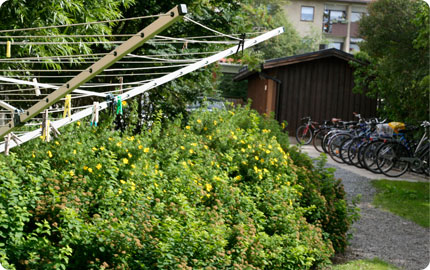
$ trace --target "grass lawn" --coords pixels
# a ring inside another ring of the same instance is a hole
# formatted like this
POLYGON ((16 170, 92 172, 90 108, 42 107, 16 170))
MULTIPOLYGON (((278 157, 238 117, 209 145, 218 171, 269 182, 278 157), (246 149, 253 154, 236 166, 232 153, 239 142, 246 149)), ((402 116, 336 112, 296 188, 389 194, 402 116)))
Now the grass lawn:
POLYGON ((345 264, 337 265, 331 267, 330 270, 394 270, 399 269, 379 259, 375 258, 376 259, 368 260, 359 260, 351 261, 345 264))
POLYGON ((374 205, 381 207, 395 214, 405 218, 427 228, 430 226, 430 220, 429 183, 399 181, 375 180, 371 182, 378 192, 374 198, 374 205))

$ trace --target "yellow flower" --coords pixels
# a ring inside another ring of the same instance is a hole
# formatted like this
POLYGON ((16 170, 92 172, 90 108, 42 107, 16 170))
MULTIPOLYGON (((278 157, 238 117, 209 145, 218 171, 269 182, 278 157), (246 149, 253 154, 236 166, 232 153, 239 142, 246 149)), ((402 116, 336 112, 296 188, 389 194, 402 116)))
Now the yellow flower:
POLYGON ((48 151, 47 153, 50 158, 54 157, 53 156, 51 151, 48 151))
POLYGON ((114 139, 110 137, 109 136, 108 140, 111 141, 114 139))
POLYGON ((139 150, 143 149, 143 147, 144 146, 140 145, 138 147, 139 150))
POLYGON ((33 152, 32 156, 34 159, 36 157, 34 153, 33 152))
POLYGON ((116 144, 119 148, 122 144, 122 143, 121 141, 116 144))
POLYGON ((144 148, 143 152, 144 151, 146 153, 150 152, 149 151, 149 148, 144 148))
POLYGON ((93 172, 92 168, 88 168, 88 170, 91 174, 93 172))
POLYGON ((77 142, 78 146, 79 145, 83 144, 81 142, 77 142))
POLYGON ((194 152, 193 149, 190 149, 189 152, 191 154, 195 153, 194 152))
POLYGON ((153 184, 155 185, 153 186, 158 187, 158 184, 156 183, 153 184))
POLYGON ((102 166, 100 163, 96 165, 96 167, 99 171, 102 167, 102 166))
POLYGON ((203 130, 206 131, 207 131, 207 127, 204 127, 203 130))
POLYGON ((128 164, 128 162, 129 162, 127 158, 124 158, 123 161, 124 164, 128 164))
POLYGON ((88 170, 88 166, 84 166, 83 168, 84 170, 88 170))
POLYGON ((242 177, 243 176, 239 175, 234 178, 234 179, 238 181, 242 179, 242 177))
POLYGON ((106 148, 102 146, 100 148, 101 152, 102 151, 106 148))
POLYGON ((95 151, 99 150, 95 147, 92 147, 93 152, 94 151, 95 151))
POLYGON ((198 118, 196 122, 199 124, 201 124, 202 121, 199 119, 198 118))
POLYGON ((188 126, 184 127, 188 130, 190 129, 190 126, 188 126))
POLYGON ((208 197, 212 196, 210 194, 206 194, 206 197, 210 198, 208 197))
POLYGON ((130 153, 128 153, 129 158, 132 158, 132 154, 130 153))
POLYGON ((59 145, 61 144, 57 141, 55 141, 56 146, 57 145, 59 145))
POLYGON ((77 121, 76 125, 77 124, 79 127, 81 125, 80 121, 77 121))
POLYGON ((122 104, 123 106, 127 106, 127 102, 124 100, 123 99, 122 104))
POLYGON ((253 157, 256 158, 254 159, 258 161, 259 159, 259 157, 258 156, 253 157))
POLYGON ((73 154, 76 154, 78 152, 75 150, 73 150, 73 154))
POLYGON ((70 176, 74 176, 74 171, 72 170, 69 171, 70 176))
POLYGON ((122 189, 119 189, 118 192, 118 194, 122 194, 122 189))
POLYGON ((185 150, 185 147, 184 146, 180 146, 181 149, 184 150, 185 150))
POLYGON ((133 164, 130 166, 134 169, 136 166, 133 164))
POLYGON ((217 125, 217 121, 215 119, 213 122, 214 125, 217 125))
POLYGON ((134 191, 135 190, 135 186, 131 186, 131 190, 134 191))
POLYGON ((266 154, 269 154, 271 151, 270 150, 266 150, 266 154))
POLYGON ((126 184, 126 181, 122 180, 119 181, 123 184, 126 184))

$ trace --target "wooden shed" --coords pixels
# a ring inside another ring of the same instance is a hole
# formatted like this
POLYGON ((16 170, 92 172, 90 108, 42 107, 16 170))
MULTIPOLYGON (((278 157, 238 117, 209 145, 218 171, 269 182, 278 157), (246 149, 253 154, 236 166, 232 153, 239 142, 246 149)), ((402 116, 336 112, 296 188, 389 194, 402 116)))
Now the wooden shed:
POLYGON ((354 84, 353 71, 350 61, 357 61, 351 54, 335 49, 328 49, 304 54, 264 61, 260 72, 243 69, 235 76, 234 81, 248 80, 248 98, 252 99, 252 108, 261 113, 275 112, 276 119, 280 121, 287 121, 289 134, 294 134, 296 129, 300 124, 300 119, 309 115, 315 121, 329 120, 334 117, 346 120, 354 120, 353 112, 359 113, 364 117, 371 117, 376 116, 377 101, 360 94, 356 94, 352 92, 354 84))

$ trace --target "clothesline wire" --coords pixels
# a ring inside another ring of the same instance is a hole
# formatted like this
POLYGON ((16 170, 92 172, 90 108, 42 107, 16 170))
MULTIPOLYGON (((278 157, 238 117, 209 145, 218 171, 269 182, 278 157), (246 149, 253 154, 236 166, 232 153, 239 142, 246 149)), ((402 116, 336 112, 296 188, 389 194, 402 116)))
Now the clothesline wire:
MULTIPOLYGON (((126 71, 139 70, 160 69, 166 69, 176 67, 182 67, 187 65, 170 65, 168 66, 155 66, 147 67, 127 68, 119 68, 105 69, 104 72, 119 71, 126 71)), ((85 70, 86 69, 72 69, 52 70, 38 70, 18 69, 12 70, 4 69, 0 69, 0 72, 81 72, 85 70)))
POLYGON ((152 15, 144 16, 132 17, 128 18, 116 19, 100 21, 89 22, 81 23, 68 24, 51 26, 32 27, 30 28, 12 29, 4 30, 0 30, 0 33, 14 32, 27 31, 36 30, 47 29, 58 28, 69 27, 87 25, 97 24, 106 23, 118 22, 134 20, 151 18, 158 17, 167 16, 171 16, 168 14, 160 14, 158 15, 152 15))
POLYGON ((191 22, 199 26, 217 34, 223 36, 228 37, 232 39, 239 40, 239 41, 242 39, 233 36, 231 35, 225 34, 213 29, 198 22, 193 20, 187 16, 184 16, 184 20, 191 22))
MULTIPOLYGON (((71 55, 53 56, 33 57, 12 58, 4 59, 0 59, 0 62, 12 60, 43 60, 47 59, 64 58, 76 58, 94 56, 104 56, 111 53, 95 53, 93 54, 85 54, 71 55)), ((219 51, 211 51, 209 52, 189 52, 185 53, 167 54, 145 55, 148 56, 179 56, 196 55, 211 54, 221 52, 219 51)), ((124 58, 135 58, 128 55, 123 57, 124 58)))
MULTIPOLYGON (((136 76, 144 76, 161 75, 170 74, 167 72, 156 72, 152 73, 148 73, 122 74, 102 74, 95 76, 98 77, 117 77, 136 76)), ((72 78, 76 76, 70 75, 58 75, 54 76, 44 75, 30 75, 32 76, 26 75, 16 75, 12 76, 6 75, 2 77, 13 78, 72 78)))
MULTIPOLYGON (((10 44, 15 46, 36 45, 66 45, 87 44, 121 44, 125 41, 61 41, 55 42, 57 41, 35 42, 29 42, 26 41, 22 42, 13 42, 10 44)), ((237 42, 231 41, 209 41, 189 39, 170 38, 165 40, 159 40, 149 41, 145 44, 153 44, 158 45, 167 44, 184 43, 217 44, 234 44, 237 42)), ((7 45, 7 42, 1 41, 0 45, 7 45)))
MULTIPOLYGON (((131 37, 137 35, 135 34, 116 34, 104 35, 100 34, 100 35, 95 34, 93 35, 27 35, 5 36, 1 36, 0 34, 0 39, 17 39, 38 38, 89 38, 100 37, 104 38, 117 37, 131 37)), ((195 36, 187 37, 191 39, 211 38, 215 38, 220 37, 219 35, 206 35, 204 36, 195 36)), ((265 33, 263 31, 259 31, 257 32, 249 32, 245 34, 250 35, 265 33)), ((232 36, 239 36, 242 34, 237 34, 233 33, 235 34, 229 34, 232 36)), ((158 34, 155 38, 159 37, 158 34)))

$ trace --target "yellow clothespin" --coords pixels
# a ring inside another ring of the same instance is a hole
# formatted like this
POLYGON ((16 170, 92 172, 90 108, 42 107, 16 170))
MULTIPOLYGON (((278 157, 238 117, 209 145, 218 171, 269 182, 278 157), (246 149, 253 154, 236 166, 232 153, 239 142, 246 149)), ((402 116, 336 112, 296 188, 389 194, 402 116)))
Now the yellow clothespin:
POLYGON ((71 114, 71 95, 69 94, 70 95, 66 95, 65 100, 65 104, 64 109, 63 118, 66 118, 68 115, 70 118, 71 114))
POLYGON ((6 43, 6 56, 7 58, 11 58, 11 43, 12 42, 8 41, 6 43))

